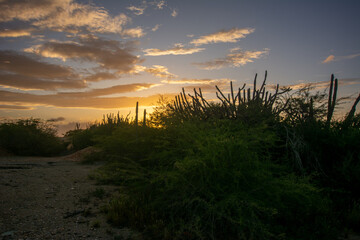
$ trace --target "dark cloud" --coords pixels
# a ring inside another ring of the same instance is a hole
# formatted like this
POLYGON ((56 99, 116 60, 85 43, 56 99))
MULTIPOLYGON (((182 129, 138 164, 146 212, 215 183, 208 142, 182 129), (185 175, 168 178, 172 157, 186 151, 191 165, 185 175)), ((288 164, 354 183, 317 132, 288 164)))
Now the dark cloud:
MULTIPOLYGON (((73 108, 97 108, 101 109, 112 108, 126 108, 135 106, 136 102, 140 102, 141 106, 153 106, 159 100, 159 95, 154 95, 146 97, 109 97, 103 98, 97 97, 81 98, 77 98, 71 97, 67 98, 63 96, 55 95, 38 95, 26 93, 22 93, 0 90, 0 101, 4 103, 11 103, 9 104, 18 103, 40 105, 60 107, 73 108)), ((171 98, 175 96, 172 94, 168 94, 164 96, 171 98)))
POLYGON ((11 87, 21 89, 30 89, 53 90, 61 88, 83 88, 87 86, 85 81, 81 80, 79 76, 69 67, 47 63, 38 60, 25 55, 20 54, 13 51, 0 51, 0 85, 7 87, 11 87))
POLYGON ((30 110, 33 108, 28 106, 14 105, 0 105, 0 109, 16 110, 30 110))
POLYGON ((51 118, 46 121, 48 122, 61 122, 65 120, 65 118, 63 117, 59 117, 55 118, 51 118))
POLYGON ((110 40, 100 39, 93 36, 89 36, 79 40, 79 42, 50 42, 40 45, 34 46, 25 50, 25 51, 34 53, 44 57, 59 58, 65 61, 68 59, 78 59, 97 63, 101 67, 105 69, 115 70, 118 74, 131 73, 135 70, 135 65, 143 61, 139 57, 132 54, 134 48, 133 44, 126 45, 114 40, 110 40))
POLYGON ((136 83, 134 84, 120 85, 116 85, 111 87, 98 89, 93 89, 88 91, 82 92, 60 92, 53 96, 55 97, 74 98, 76 99, 81 98, 89 98, 103 96, 114 94, 124 93, 128 92, 132 92, 150 88, 154 86, 156 86, 156 84, 143 83, 136 83))
POLYGON ((0 71, 0 86, 9 87, 25 90, 45 90, 68 89, 78 89, 83 88, 87 86, 85 82, 81 80, 68 80, 64 81, 60 80, 44 79, 16 74, 10 74, 4 73, 0 71))
POLYGON ((67 67, 48 63, 42 62, 32 58, 25 55, 19 54, 13 51, 0 51, 0 70, 20 74, 26 76, 44 78, 67 78, 76 76, 70 67, 67 67))

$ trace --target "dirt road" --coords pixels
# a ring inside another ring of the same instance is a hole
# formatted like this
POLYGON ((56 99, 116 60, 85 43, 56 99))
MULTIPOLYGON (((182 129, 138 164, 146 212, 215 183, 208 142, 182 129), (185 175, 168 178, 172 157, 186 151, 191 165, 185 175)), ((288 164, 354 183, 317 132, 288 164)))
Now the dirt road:
POLYGON ((133 239, 132 233, 126 229, 120 229, 114 228, 107 224, 104 216, 99 210, 110 200, 110 195, 116 194, 117 188, 110 186, 97 186, 95 182, 88 179, 88 174, 97 166, 89 165, 82 165, 72 159, 59 157, 55 158, 25 157, 0 157, 0 240, 11 239, 133 239))

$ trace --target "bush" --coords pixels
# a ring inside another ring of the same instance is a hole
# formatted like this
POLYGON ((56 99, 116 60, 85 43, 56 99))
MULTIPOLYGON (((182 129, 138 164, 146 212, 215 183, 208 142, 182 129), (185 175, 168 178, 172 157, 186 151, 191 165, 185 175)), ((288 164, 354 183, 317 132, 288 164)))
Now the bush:
POLYGON ((307 179, 295 176, 282 167, 271 162, 271 150, 277 136, 265 126, 247 127, 238 122, 224 120, 198 123, 184 123, 180 128, 157 129, 147 130, 152 138, 142 138, 144 142, 139 145, 113 141, 119 132, 115 132, 105 145, 111 143, 115 146, 108 145, 108 150, 117 148, 123 155, 105 169, 99 170, 96 176, 100 179, 117 179, 116 183, 126 187, 127 197, 116 199, 109 205, 109 220, 120 225, 126 224, 142 229, 155 239, 278 239, 282 237, 289 239, 331 239, 332 233, 329 227, 334 225, 330 216, 330 201, 322 196, 318 189, 311 185, 307 179), (172 145, 172 151, 183 153, 179 157, 166 151, 172 145), (139 156, 128 149, 135 150, 141 148, 139 156), (106 173, 112 173, 111 177, 106 173), (156 146, 167 146, 162 148, 156 146))
POLYGON ((20 120, 13 122, 5 122, 0 125, 0 146, 10 152, 17 155, 32 156, 50 156, 58 154, 64 150, 64 145, 56 135, 56 131, 54 128, 38 119, 27 119, 25 120, 20 120))
POLYGON ((325 93, 311 93, 309 86, 292 95, 288 95, 289 89, 277 86, 274 95, 264 89, 266 77, 260 88, 256 88, 255 79, 253 89, 240 88, 236 95, 231 84, 230 94, 226 97, 218 88, 219 103, 209 103, 203 98, 201 90, 195 91, 193 96, 182 93, 172 102, 161 101, 162 105, 156 109, 151 117, 151 128, 130 125, 117 128, 110 134, 101 138, 99 144, 104 151, 101 155, 110 162, 95 173, 93 177, 104 183, 121 185, 125 195, 113 200, 108 207, 108 219, 117 225, 128 225, 143 230, 152 239, 337 239, 338 233, 345 227, 355 227, 358 216, 360 163, 359 143, 359 115, 354 115, 356 105, 360 100, 359 96, 344 121, 331 121, 337 100, 337 80, 332 75, 327 110, 325 93))

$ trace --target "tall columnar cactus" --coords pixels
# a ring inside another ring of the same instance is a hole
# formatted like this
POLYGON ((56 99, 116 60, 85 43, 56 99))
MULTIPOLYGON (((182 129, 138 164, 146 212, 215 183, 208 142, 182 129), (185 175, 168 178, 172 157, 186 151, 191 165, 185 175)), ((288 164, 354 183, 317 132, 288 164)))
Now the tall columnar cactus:
POLYGON ((264 79, 259 89, 258 90, 256 84, 257 78, 257 74, 255 75, 253 88, 245 89, 246 84, 239 88, 236 94, 235 94, 232 81, 230 84, 230 92, 227 97, 217 86, 215 86, 217 90, 216 95, 220 102, 221 108, 215 108, 213 104, 209 104, 203 97, 201 89, 198 90, 194 89, 194 95, 189 95, 191 94, 186 95, 184 89, 182 91, 175 99, 173 106, 175 112, 181 115, 182 118, 187 119, 195 117, 202 119, 206 119, 210 117, 238 119, 244 116, 244 112, 250 107, 254 107, 257 109, 252 109, 248 111, 270 111, 278 115, 281 109, 273 108, 273 106, 279 95, 290 91, 290 88, 286 88, 279 92, 279 85, 276 86, 274 94, 267 91, 265 87, 267 78, 267 72, 266 70, 264 79))
POLYGON ((143 122, 143 126, 146 126, 146 109, 144 109, 143 122))
POLYGON ((327 121, 326 123, 328 127, 329 126, 330 126, 331 119, 333 115, 336 103, 337 94, 338 86, 338 81, 337 77, 334 81, 334 74, 332 74, 331 77, 329 93, 328 104, 327 121))
POLYGON ((136 109, 135 122, 136 127, 138 124, 138 102, 136 102, 136 109))

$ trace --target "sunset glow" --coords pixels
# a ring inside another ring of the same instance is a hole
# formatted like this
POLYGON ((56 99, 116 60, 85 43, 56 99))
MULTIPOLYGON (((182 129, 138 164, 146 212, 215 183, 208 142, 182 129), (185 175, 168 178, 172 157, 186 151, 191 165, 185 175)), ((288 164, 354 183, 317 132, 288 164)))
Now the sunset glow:
POLYGON ((360 89, 360 24, 360 1, 307 1, 238 1, 234 0, 214 1, 169 1, 157 0, 135 1, 113 1, 47 0, 27 1, 0 0, 0 119, 36 118, 55 119, 59 125, 66 126, 75 122, 83 123, 100 119, 103 114, 118 112, 125 115, 134 109, 136 101, 149 112, 161 95, 170 98, 179 93, 184 86, 186 90, 201 87, 211 99, 216 85, 227 90, 231 80, 236 87, 251 83, 256 72, 262 77, 266 69, 269 73, 269 83, 290 86, 295 89, 308 83, 314 83, 317 88, 325 89, 332 73, 338 78, 341 86, 339 95, 356 97, 360 89))

